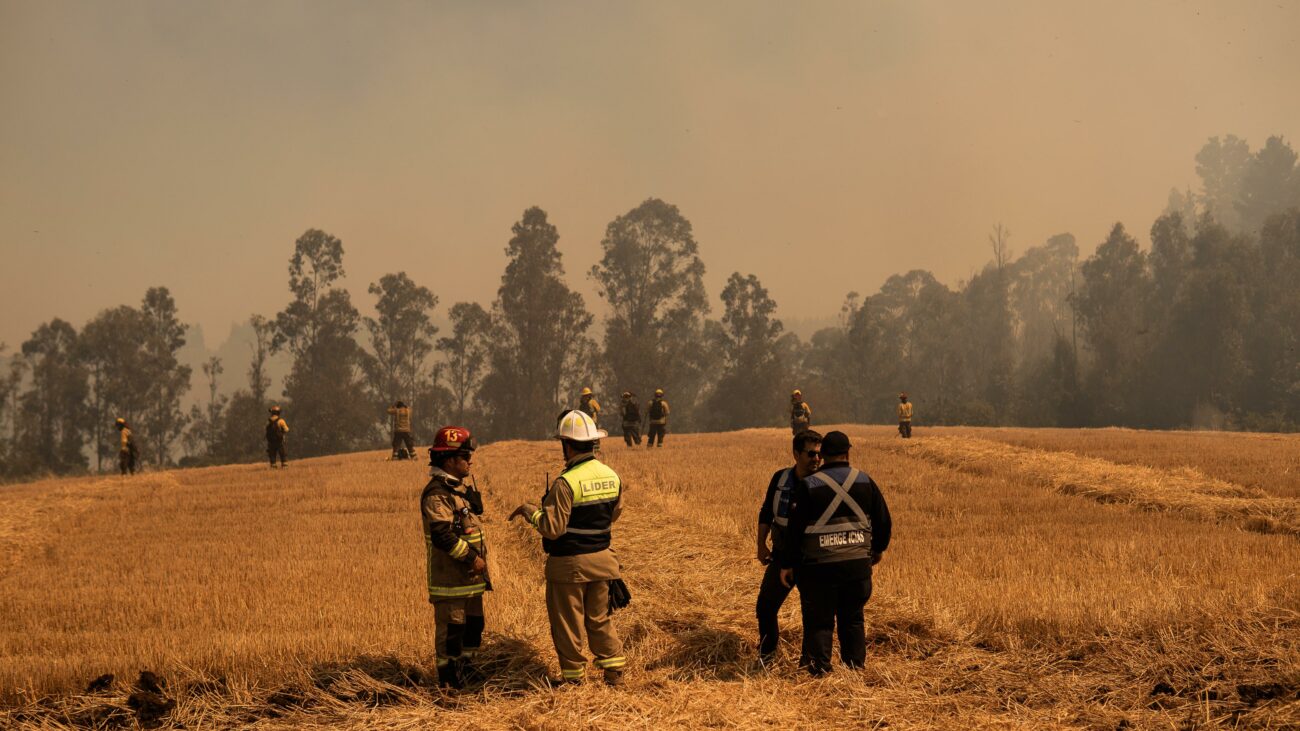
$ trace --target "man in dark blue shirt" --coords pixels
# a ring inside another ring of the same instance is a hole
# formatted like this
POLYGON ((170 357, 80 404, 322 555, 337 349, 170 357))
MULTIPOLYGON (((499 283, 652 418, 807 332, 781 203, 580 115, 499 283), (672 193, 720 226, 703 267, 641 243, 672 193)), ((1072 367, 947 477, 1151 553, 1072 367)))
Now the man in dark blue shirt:
POLYGON ((815 473, 820 463, 820 445, 823 437, 815 431, 805 430, 793 437, 794 466, 777 471, 772 475, 758 515, 756 560, 767 567, 761 584, 756 606, 759 635, 759 658, 766 664, 775 658, 779 637, 778 612, 792 589, 781 582, 779 565, 772 561, 773 551, 781 552, 788 523, 790 505, 795 483, 815 473), (770 535, 772 548, 767 547, 770 535))
POLYGON ((831 671, 832 638, 838 625, 841 659, 848 668, 861 668, 866 662, 864 608, 872 592, 872 566, 878 562, 890 541, 892 523, 883 495, 869 475, 851 466, 849 461, 850 441, 845 433, 833 430, 822 440, 821 451, 824 464, 819 471, 794 485, 787 535, 777 555, 783 585, 799 587, 804 633, 800 665, 816 676, 831 671))

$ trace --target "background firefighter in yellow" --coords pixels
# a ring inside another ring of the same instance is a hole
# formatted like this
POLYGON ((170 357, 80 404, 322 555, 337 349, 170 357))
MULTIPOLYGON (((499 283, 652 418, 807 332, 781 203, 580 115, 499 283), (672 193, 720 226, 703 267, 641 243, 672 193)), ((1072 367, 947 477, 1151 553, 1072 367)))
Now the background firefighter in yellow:
POLYGON ((138 451, 131 430, 124 418, 116 418, 115 427, 119 432, 120 439, 119 458, 120 473, 124 475, 135 474, 138 451))
POLYGON ((579 410, 588 415, 597 425, 599 424, 601 407, 597 400, 594 397, 592 390, 588 387, 584 387, 581 392, 579 410))
POLYGON ((670 412, 669 404, 664 398, 664 389, 655 389, 654 397, 648 407, 648 415, 647 448, 657 446, 662 447, 670 412))
POLYGON ((387 413, 393 417, 392 453, 393 459, 408 459, 414 457, 415 449, 411 426, 411 409, 402 400, 398 400, 387 409, 387 413))
POLYGON ((276 461, 278 457, 280 467, 287 467, 286 435, 290 431, 287 423, 281 416, 281 410, 279 406, 273 406, 269 411, 270 415, 265 430, 268 455, 272 469, 277 466, 276 461))
POLYGON ((480 492, 463 481, 470 475, 472 456, 476 446, 469 430, 449 425, 440 429, 430 450, 431 479, 422 492, 420 502, 427 557, 427 595, 435 611, 435 640, 436 662, 440 684, 459 689, 472 669, 471 664, 480 647, 485 624, 482 595, 491 588, 486 561, 486 550, 481 519, 483 507, 480 492))
POLYGON ((549 487, 540 506, 521 504, 509 518, 523 517, 542 535, 543 548, 548 556, 545 569, 547 612, 562 675, 555 683, 577 683, 585 677, 587 660, 583 652, 584 633, 597 667, 603 669, 605 681, 613 686, 622 683, 622 669, 626 664, 621 641, 610 619, 610 582, 620 579, 620 563, 610 548, 612 526, 621 512, 621 480, 615 472, 596 458, 594 451, 599 439, 606 436, 586 413, 574 410, 562 415, 557 430, 566 463, 565 470, 549 487))
POLYGON ((792 434, 796 434, 811 427, 811 415, 812 411, 809 405, 803 401, 801 392, 798 388, 792 392, 791 399, 791 424, 792 434))
POLYGON ((913 404, 909 402, 907 394, 904 392, 899 394, 900 403, 897 408, 897 412, 899 423, 898 429, 901 437, 906 439, 911 437, 911 425, 913 414, 913 404))

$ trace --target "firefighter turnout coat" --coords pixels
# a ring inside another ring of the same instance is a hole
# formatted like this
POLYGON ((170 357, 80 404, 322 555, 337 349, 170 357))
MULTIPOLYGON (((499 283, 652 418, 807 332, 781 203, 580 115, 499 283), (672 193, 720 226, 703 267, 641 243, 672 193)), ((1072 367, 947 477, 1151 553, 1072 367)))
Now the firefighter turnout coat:
POLYGON ((398 407, 396 406, 390 406, 387 410, 388 414, 394 417, 393 424, 393 431, 411 433, 411 408, 407 406, 398 407))
POLYGON ((486 561, 486 547, 480 515, 483 509, 477 492, 467 491, 462 481, 435 467, 430 481, 421 494, 421 511, 427 558, 427 575, 428 595, 430 603, 448 599, 462 599, 480 596, 491 587, 487 573, 473 573, 472 568, 475 557, 482 556, 486 561))

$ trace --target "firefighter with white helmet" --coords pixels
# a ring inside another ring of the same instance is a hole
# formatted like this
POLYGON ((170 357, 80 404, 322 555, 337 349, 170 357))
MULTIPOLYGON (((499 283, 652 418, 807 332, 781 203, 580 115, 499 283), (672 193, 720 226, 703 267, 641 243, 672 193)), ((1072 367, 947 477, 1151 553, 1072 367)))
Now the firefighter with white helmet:
POLYGON ((588 662, 582 650, 584 633, 597 667, 603 670, 605 683, 620 685, 626 661, 621 641, 610 619, 610 583, 620 579, 620 564, 610 547, 612 524, 620 517, 622 484, 618 475, 595 457, 595 449, 605 434, 588 414, 574 409, 560 416, 556 436, 560 440, 566 464, 563 472, 548 488, 539 506, 523 503, 509 517, 524 517, 542 536, 543 548, 548 555, 545 569, 547 609, 552 637, 562 673, 556 683, 576 683, 584 679, 588 662))
POLYGON ((485 624, 482 597, 491 588, 486 561, 486 549, 481 518, 483 507, 481 494, 464 480, 470 475, 472 458, 477 445, 468 429, 448 425, 438 430, 430 452, 431 479, 422 492, 420 502, 427 557, 427 596, 435 611, 435 638, 436 660, 440 685, 460 688, 480 647, 485 624))

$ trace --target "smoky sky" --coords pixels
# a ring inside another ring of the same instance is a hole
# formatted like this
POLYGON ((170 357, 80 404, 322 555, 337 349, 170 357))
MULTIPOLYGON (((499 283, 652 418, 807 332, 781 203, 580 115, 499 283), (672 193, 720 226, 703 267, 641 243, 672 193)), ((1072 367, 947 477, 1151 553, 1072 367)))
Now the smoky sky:
POLYGON ((426 2, 2 2, 0 8, 0 340, 15 348, 40 322, 59 315, 79 326, 101 308, 137 301, 151 284, 171 287, 184 320, 205 326, 210 339, 253 312, 272 314, 288 301, 286 265, 296 236, 320 227, 344 240, 348 287, 364 312, 371 307, 367 284, 401 269, 441 297, 440 312, 458 300, 492 302, 512 225, 527 206, 542 206, 559 230, 568 280, 600 311, 589 277, 606 223, 652 196, 672 202, 694 224, 713 302, 730 272, 757 273, 787 319, 832 318, 848 291, 874 292, 889 274, 927 268, 953 286, 986 263, 991 225, 1005 224, 1015 253, 1069 230, 1087 256, 1117 220, 1143 239, 1172 188, 1196 187, 1193 156, 1208 137, 1232 133, 1259 147, 1270 134, 1289 136, 1299 128, 1300 4, 1195 2, 681 2, 426 2))

